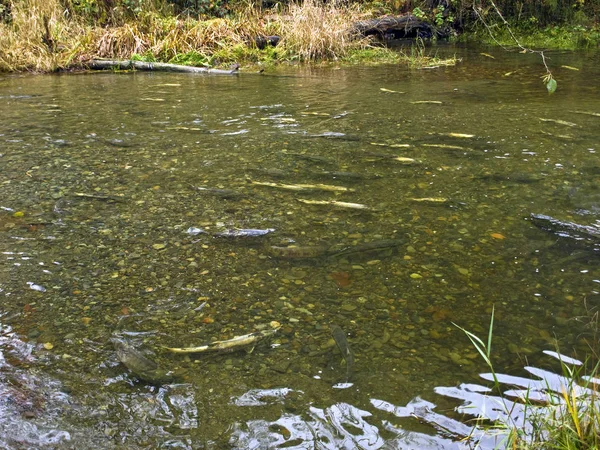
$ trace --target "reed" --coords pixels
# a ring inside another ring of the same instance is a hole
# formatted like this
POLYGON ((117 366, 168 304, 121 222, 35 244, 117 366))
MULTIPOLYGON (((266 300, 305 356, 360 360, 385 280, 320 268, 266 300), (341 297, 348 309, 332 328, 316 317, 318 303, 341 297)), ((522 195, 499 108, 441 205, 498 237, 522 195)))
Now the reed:
MULTIPOLYGON (((589 358, 583 365, 574 367, 560 360, 564 383, 561 387, 559 395, 549 386, 547 386, 548 400, 541 408, 539 401, 530 400, 529 395, 524 395, 520 400, 524 405, 524 416, 520 421, 512 420, 514 411, 506 410, 503 416, 510 419, 501 423, 492 424, 494 428, 502 427, 509 438, 505 441, 505 448, 519 450, 597 450, 600 446, 600 408, 598 388, 600 380, 597 378, 600 362, 590 367, 589 358), (590 368, 588 376, 584 374, 586 367, 590 368)), ((491 371, 495 389, 501 393, 500 383, 493 366, 491 356, 494 315, 492 310, 491 321, 486 342, 470 332, 458 326, 466 335, 491 371)), ((483 418, 477 421, 476 427, 490 427, 483 418)), ((501 402, 500 408, 509 408, 514 402, 501 402)))

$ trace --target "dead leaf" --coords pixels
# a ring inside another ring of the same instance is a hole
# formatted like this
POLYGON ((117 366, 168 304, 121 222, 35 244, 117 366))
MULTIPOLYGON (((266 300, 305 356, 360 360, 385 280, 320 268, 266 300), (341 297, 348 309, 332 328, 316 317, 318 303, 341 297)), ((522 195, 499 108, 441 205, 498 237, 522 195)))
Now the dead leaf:
POLYGON ((330 276, 332 279, 338 286, 339 287, 343 288, 348 286, 353 282, 350 280, 350 276, 348 272, 335 272, 330 274, 330 276))

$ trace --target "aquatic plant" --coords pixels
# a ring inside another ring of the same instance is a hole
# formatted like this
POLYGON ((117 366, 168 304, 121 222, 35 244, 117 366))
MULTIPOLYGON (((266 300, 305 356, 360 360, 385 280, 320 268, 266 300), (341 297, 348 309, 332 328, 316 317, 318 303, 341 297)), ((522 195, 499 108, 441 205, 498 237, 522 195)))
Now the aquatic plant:
MULTIPOLYGON (((517 449, 554 449, 559 450, 582 449, 597 449, 600 444, 600 410, 598 402, 598 387, 600 380, 596 376, 600 363, 595 364, 591 370, 591 375, 584 375, 584 368, 589 366, 589 360, 584 363, 556 352, 544 351, 548 355, 556 358, 560 361, 562 375, 532 367, 524 367, 527 371, 541 379, 533 380, 496 373, 491 358, 494 315, 493 310, 486 342, 471 332, 459 327, 467 336, 490 370, 490 373, 482 374, 482 378, 493 381, 494 388, 500 395, 491 397, 486 391, 483 397, 460 408, 461 412, 475 416, 475 423, 467 440, 477 440, 486 435, 501 435, 503 447, 517 449), (519 388, 503 392, 501 384, 510 384, 519 388), (508 397, 517 399, 511 401, 508 397)), ((462 389, 464 394, 459 394, 460 388, 436 388, 437 393, 456 397, 473 399, 482 394, 470 395, 463 395, 474 390, 470 387, 462 389)))

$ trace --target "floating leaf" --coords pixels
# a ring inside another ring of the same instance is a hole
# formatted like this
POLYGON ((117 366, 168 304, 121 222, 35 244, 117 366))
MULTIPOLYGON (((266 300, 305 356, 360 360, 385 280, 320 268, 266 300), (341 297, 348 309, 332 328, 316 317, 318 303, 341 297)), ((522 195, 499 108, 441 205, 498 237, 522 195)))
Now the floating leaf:
POLYGON ((52 343, 48 342, 47 342, 43 344, 43 346, 46 350, 50 350, 54 348, 54 345, 52 343))
POLYGON ((555 79, 551 78, 550 78, 547 83, 546 86, 549 93, 551 94, 555 92, 557 88, 557 83, 555 79))
POLYGON ((574 71, 578 71, 581 69, 578 69, 578 68, 566 65, 562 65, 559 67, 574 71))

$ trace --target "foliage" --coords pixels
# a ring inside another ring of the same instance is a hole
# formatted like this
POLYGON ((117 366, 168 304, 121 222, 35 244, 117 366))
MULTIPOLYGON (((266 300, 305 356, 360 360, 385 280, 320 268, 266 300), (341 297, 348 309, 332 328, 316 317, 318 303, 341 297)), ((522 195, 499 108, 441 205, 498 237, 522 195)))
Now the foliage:
MULTIPOLYGON (((551 48, 565 50, 574 50, 580 48, 594 48, 600 45, 600 26, 566 25, 558 25, 545 27, 533 27, 529 24, 517 23, 510 23, 511 26, 519 36, 520 41, 525 47, 532 48, 551 48)), ((514 46, 514 42, 505 28, 494 26, 494 39, 491 38, 487 30, 471 30, 468 35, 464 35, 466 40, 474 40, 488 44, 494 44, 499 43, 504 46, 514 46)))
MULTIPOLYGON (((527 11, 539 11, 532 0, 524 0, 515 18, 512 0, 477 0, 378 0, 361 8, 358 3, 330 2, 307 0, 278 9, 274 15, 253 1, 196 0, 0 0, 0 71, 27 70, 51 71, 94 57, 127 58, 137 55, 158 60, 201 65, 222 65, 237 62, 244 64, 328 60, 361 61, 404 62, 411 66, 433 66, 447 64, 434 56, 426 55, 419 45, 395 58, 386 50, 372 48, 372 43, 353 32, 352 23, 372 14, 410 12, 440 27, 459 26, 468 23, 487 23, 485 31, 493 30, 493 38, 502 44, 508 38, 514 46, 513 21, 519 20, 517 30, 525 30, 518 44, 527 51, 535 46, 528 43, 537 36, 544 36, 539 45, 547 46, 550 38, 553 47, 572 48, 578 45, 595 46, 600 40, 600 28, 588 25, 597 16, 600 6, 589 0, 577 0, 571 6, 573 24, 561 27, 549 26, 536 34, 535 30, 548 20, 525 15, 527 11), (282 38, 277 46, 256 46, 257 38, 274 35, 282 38)), ((545 84, 551 93, 556 86, 547 66, 545 84)), ((554 9, 566 12, 565 0, 551 0, 554 9)), ((481 36, 481 30, 475 29, 474 34, 481 36)))

